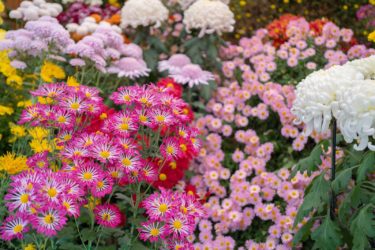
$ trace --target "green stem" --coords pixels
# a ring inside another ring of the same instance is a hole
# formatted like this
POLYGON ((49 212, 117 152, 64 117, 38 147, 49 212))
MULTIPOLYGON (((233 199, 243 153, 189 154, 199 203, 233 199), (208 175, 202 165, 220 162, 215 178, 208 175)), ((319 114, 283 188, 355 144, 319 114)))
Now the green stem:
POLYGON ((78 224, 76 218, 74 218, 75 223, 78 233, 80 239, 83 245, 84 249, 87 249, 85 244, 82 238, 82 236, 80 232, 78 224))
MULTIPOLYGON (((335 180, 336 170, 336 137, 337 123, 335 117, 333 120, 332 132, 331 155, 331 174, 330 179, 331 183, 335 180)), ((330 201, 330 216, 332 220, 334 219, 335 215, 336 203, 336 199, 335 194, 333 188, 331 188, 330 201)))

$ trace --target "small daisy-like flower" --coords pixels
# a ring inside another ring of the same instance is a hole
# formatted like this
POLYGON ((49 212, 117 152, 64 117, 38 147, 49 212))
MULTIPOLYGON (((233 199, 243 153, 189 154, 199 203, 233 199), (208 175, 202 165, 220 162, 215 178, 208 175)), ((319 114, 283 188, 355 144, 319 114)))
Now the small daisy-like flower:
POLYGON ((125 173, 130 173, 131 171, 138 170, 141 166, 141 161, 139 157, 137 156, 132 155, 128 154, 122 154, 119 159, 120 165, 125 171, 125 173))
POLYGON ((65 218, 66 213, 65 209, 50 207, 48 208, 43 208, 39 213, 35 215, 31 218, 31 222, 32 226, 36 229, 38 233, 40 233, 50 237, 56 235, 57 231, 61 230, 66 223, 67 219, 66 216, 65 218))
POLYGON ((155 242, 162 238, 164 238, 166 232, 165 225, 164 227, 161 223, 148 221, 146 222, 141 223, 141 228, 137 229, 140 233, 140 239, 144 240, 145 241, 149 240, 151 242, 155 242))
POLYGON ((98 180, 91 188, 92 195, 99 198, 103 197, 106 195, 111 193, 112 191, 113 182, 111 178, 109 177, 105 177, 103 178, 98 180))
POLYGON ((74 115, 65 110, 58 108, 55 112, 54 119, 56 123, 56 126, 62 128, 70 128, 74 126, 74 124, 75 120, 76 120, 74 115))
POLYGON ((135 131, 138 129, 137 123, 133 116, 133 115, 128 112, 121 112, 111 117, 108 123, 109 125, 109 129, 120 134, 124 136, 126 136, 135 131))
POLYGON ((39 96, 53 98, 60 97, 65 92, 66 88, 66 86, 62 83, 53 83, 49 84, 42 84, 37 90, 29 92, 34 96, 39 96))
POLYGON ((99 138, 98 141, 100 143, 94 143, 90 149, 91 149, 92 158, 93 157, 102 162, 106 162, 107 161, 111 162, 118 159, 120 152, 119 148, 113 144, 111 142, 109 139, 104 137, 105 138, 99 138))
POLYGON ((163 157, 169 160, 172 160, 180 157, 182 152, 181 151, 178 140, 175 138, 171 137, 166 139, 165 139, 161 146, 160 147, 160 151, 163 157))
POLYGON ((2 224, 0 231, 1 239, 9 241, 15 238, 20 239, 24 236, 22 235, 29 230, 28 226, 29 222, 26 215, 25 215, 21 213, 17 213, 16 215, 7 217, 2 224))
POLYGON ((170 198, 171 198, 169 193, 164 194, 166 195, 162 195, 160 194, 156 193, 151 195, 143 201, 143 204, 149 217, 154 220, 161 220, 165 218, 168 214, 172 212, 173 208, 173 204, 170 198))
POLYGON ((175 123, 173 116, 169 110, 161 108, 154 108, 156 109, 152 110, 150 115, 151 117, 152 126, 154 127, 161 126, 170 126, 175 123))
POLYGON ((60 103, 62 107, 71 112, 80 114, 86 111, 87 105, 87 104, 82 97, 75 95, 74 95, 67 98, 64 98, 60 103))
POLYGON ((121 222, 121 212, 117 206, 110 204, 107 204, 103 205, 99 205, 95 207, 94 211, 96 220, 98 224, 103 226, 105 227, 114 228, 118 226, 121 222))
POLYGON ((62 207, 66 209, 67 214, 76 218, 79 216, 80 212, 80 207, 72 197, 68 196, 62 198, 61 203, 62 207))
POLYGON ((158 174, 157 167, 153 164, 150 161, 146 166, 141 169, 141 173, 142 177, 146 182, 150 183, 158 179, 158 174))
POLYGON ((102 179, 103 173, 100 167, 94 163, 86 163, 86 164, 79 166, 77 170, 76 171, 76 178, 80 183, 85 185, 90 186, 97 182, 98 180, 102 179))
POLYGON ((135 88, 133 87, 120 87, 117 92, 115 92, 111 95, 110 99, 114 101, 115 104, 119 105, 126 104, 130 105, 135 99, 136 95, 137 97, 137 92, 135 88))
POLYGON ((60 196, 64 193, 65 189, 65 186, 57 181, 55 178, 47 178, 47 180, 43 183, 42 192, 42 196, 49 202, 51 202, 56 204, 60 202, 60 196))
POLYGON ((5 195, 6 205, 7 206, 9 210, 13 211, 17 209, 21 212, 26 212, 30 207, 34 198, 35 198, 35 195, 33 190, 29 190, 26 188, 30 185, 27 185, 27 187, 21 186, 16 187, 12 189, 5 195))
POLYGON ((169 219, 167 227, 169 233, 172 233, 174 236, 175 237, 181 238, 186 237, 191 234, 193 233, 194 225, 189 224, 187 219, 186 218, 186 217, 178 215, 169 219))

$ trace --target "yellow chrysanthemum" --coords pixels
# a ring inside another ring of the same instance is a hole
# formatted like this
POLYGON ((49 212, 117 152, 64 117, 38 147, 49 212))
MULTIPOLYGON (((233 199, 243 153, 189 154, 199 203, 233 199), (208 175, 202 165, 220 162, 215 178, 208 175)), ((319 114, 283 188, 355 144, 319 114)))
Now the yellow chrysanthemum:
POLYGON ((26 131, 24 127, 13 123, 11 121, 9 124, 11 134, 18 138, 21 137, 25 136, 26 135, 26 131))
POLYGON ((36 139, 33 139, 29 144, 32 150, 36 153, 40 153, 46 151, 52 152, 54 147, 52 142, 51 144, 48 140, 44 139, 40 140, 36 139))
POLYGON ((5 106, 0 105, 0 116, 6 115, 10 115, 14 112, 13 108, 5 106))
POLYGON ((375 30, 368 35, 368 40, 371 42, 375 42, 375 30))
POLYGON ((25 101, 21 101, 17 103, 17 107, 27 107, 32 106, 32 101, 31 100, 27 100, 25 101))
POLYGON ((42 67, 40 75, 43 81, 48 82, 52 82, 56 79, 64 79, 65 77, 65 73, 63 69, 59 66, 51 62, 47 61, 45 61, 42 67))
POLYGON ((52 98, 48 97, 40 97, 40 96, 37 98, 39 103, 42 104, 52 104, 54 100, 52 98))
POLYGON ((29 244, 27 245, 22 249, 25 250, 36 250, 36 248, 33 244, 29 244))
POLYGON ((80 85, 79 83, 74 76, 69 76, 67 79, 67 85, 70 86, 76 87, 80 85))
POLYGON ((109 2, 108 0, 109 4, 115 7, 120 7, 121 6, 118 1, 119 0, 109 0, 109 2))
POLYGON ((27 163, 26 165, 27 158, 24 156, 17 156, 13 153, 9 153, 9 151, 7 154, 0 157, 0 171, 4 171, 11 175, 12 175, 16 174, 22 171, 27 169, 27 163))
POLYGON ((375 5, 375 0, 369 0, 369 2, 370 4, 375 5))
POLYGON ((48 136, 49 135, 49 131, 46 129, 42 127, 35 127, 28 129, 28 132, 30 136, 34 139, 38 140, 42 140, 48 136))
POLYGON ((7 78, 6 83, 7 84, 10 86, 22 86, 23 82, 23 79, 19 76, 15 74, 14 74, 12 75, 11 75, 7 78))

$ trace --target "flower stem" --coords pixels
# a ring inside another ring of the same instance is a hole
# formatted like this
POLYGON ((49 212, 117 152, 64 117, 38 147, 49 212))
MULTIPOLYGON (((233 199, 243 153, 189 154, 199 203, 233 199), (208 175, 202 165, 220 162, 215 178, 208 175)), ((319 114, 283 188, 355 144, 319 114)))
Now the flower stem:
MULTIPOLYGON (((333 118, 333 122, 331 140, 332 138, 331 145, 331 175, 330 179, 331 183, 335 180, 336 170, 336 137, 337 127, 337 123, 335 118, 333 118)), ((333 188, 331 186, 330 201, 330 216, 332 220, 334 219, 335 215, 336 203, 336 199, 333 188)))

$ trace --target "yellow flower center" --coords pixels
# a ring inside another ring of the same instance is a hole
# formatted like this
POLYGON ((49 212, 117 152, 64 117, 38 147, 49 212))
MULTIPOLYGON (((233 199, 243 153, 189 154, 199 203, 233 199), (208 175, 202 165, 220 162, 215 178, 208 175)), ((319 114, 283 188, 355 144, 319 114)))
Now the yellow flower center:
POLYGON ((48 224, 50 224, 54 223, 54 218, 52 214, 49 214, 44 217, 44 222, 48 224))
POLYGON ((99 188, 103 188, 104 184, 102 181, 99 181, 97 184, 98 189, 99 188))
POLYGON ((141 99, 140 97, 140 102, 144 104, 147 104, 148 102, 147 98, 143 97, 141 99))
POLYGON ((173 146, 167 146, 166 150, 168 154, 173 154, 174 152, 175 151, 173 146))
POLYGON ((161 213, 165 213, 167 211, 168 207, 168 205, 164 203, 163 203, 159 205, 159 210, 161 213))
POLYGON ((86 180, 91 180, 93 176, 92 173, 88 172, 87 172, 83 174, 83 178, 86 180))
POLYGON ((18 233, 22 232, 23 230, 23 225, 19 224, 15 226, 14 225, 13 232, 17 234, 18 233))
POLYGON ((129 129, 129 124, 127 123, 121 123, 120 125, 120 129, 125 131, 129 129))
POLYGON ((41 168, 43 168, 45 166, 45 162, 41 161, 38 161, 36 165, 41 168))
POLYGON ((173 223, 173 227, 178 230, 180 230, 182 227, 183 226, 181 221, 179 220, 175 220, 173 223))
POLYGON ((20 199, 21 203, 25 204, 26 203, 29 201, 29 195, 27 194, 22 194, 20 197, 20 199))
POLYGON ((165 181, 167 178, 166 174, 162 173, 159 175, 159 179, 162 181, 165 181))
POLYGON ((80 108, 80 104, 76 102, 73 103, 69 106, 74 110, 78 110, 80 108))
POLYGON ((132 163, 129 158, 125 158, 122 160, 122 164, 126 167, 129 167, 131 164, 132 163))
POLYGON ((180 146, 181 150, 185 152, 186 150, 187 152, 187 146, 185 144, 181 144, 180 146))
POLYGON ((106 221, 110 221, 111 219, 111 215, 109 213, 105 213, 102 215, 102 219, 106 221))
POLYGON ((158 115, 154 118, 156 118, 157 122, 164 122, 165 120, 165 116, 159 115, 158 115))
POLYGON ((147 117, 144 115, 140 115, 139 118, 140 121, 143 122, 147 122, 147 117))
POLYGON ((108 151, 101 151, 100 154, 101 157, 105 159, 108 159, 110 156, 110 152, 108 151))
POLYGON ((176 162, 172 162, 168 165, 172 168, 170 169, 174 169, 173 170, 177 168, 177 166, 176 162))
POLYGON ((155 228, 153 228, 152 230, 151 228, 150 234, 155 237, 159 235, 160 233, 159 229, 155 228))
POLYGON ((54 188, 50 188, 50 190, 49 188, 47 192, 49 196, 49 197, 54 198, 57 194, 57 190, 54 188))
POLYGON ((65 123, 66 122, 66 118, 63 116, 59 116, 57 120, 59 123, 65 123))
POLYGON ((63 204, 64 207, 68 210, 69 210, 71 206, 70 205, 68 202, 64 201, 63 204))
POLYGON ((132 98, 128 95, 124 95, 123 98, 124 101, 130 101, 131 99, 132 98))

